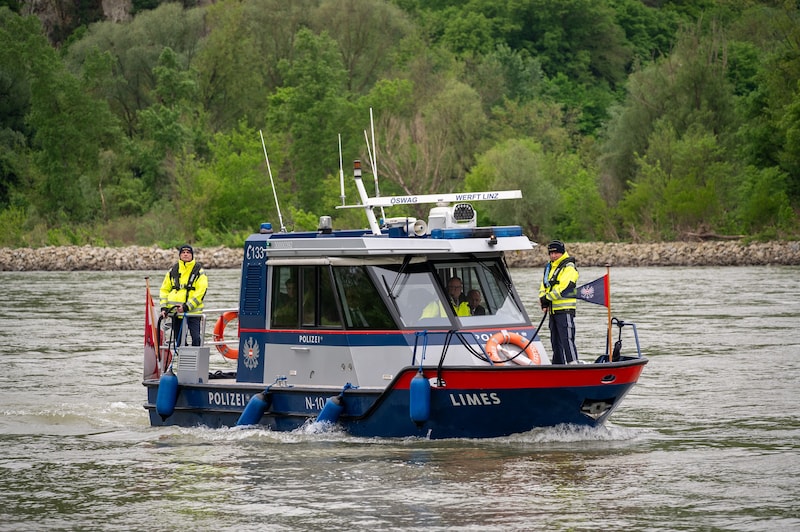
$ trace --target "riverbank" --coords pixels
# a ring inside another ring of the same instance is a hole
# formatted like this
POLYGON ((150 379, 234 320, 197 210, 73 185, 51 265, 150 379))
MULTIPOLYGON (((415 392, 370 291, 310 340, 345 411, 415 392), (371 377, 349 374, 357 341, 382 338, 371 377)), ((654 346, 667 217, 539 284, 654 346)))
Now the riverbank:
MULTIPOLYGON (((800 265, 800 241, 743 244, 730 241, 707 242, 675 242, 652 244, 601 243, 567 243, 567 251, 576 258, 579 266, 692 266, 696 265, 715 266, 800 265)), ((106 271, 129 270, 167 270, 177 259, 177 252, 173 249, 137 246, 110 248, 86 246, 64 246, 36 248, 0 248, 0 271, 106 271)), ((243 250, 220 247, 201 248, 195 247, 195 256, 208 269, 240 268, 243 250)), ((514 252, 506 255, 510 267, 540 267, 547 259, 544 247, 539 247, 529 252, 514 252)))

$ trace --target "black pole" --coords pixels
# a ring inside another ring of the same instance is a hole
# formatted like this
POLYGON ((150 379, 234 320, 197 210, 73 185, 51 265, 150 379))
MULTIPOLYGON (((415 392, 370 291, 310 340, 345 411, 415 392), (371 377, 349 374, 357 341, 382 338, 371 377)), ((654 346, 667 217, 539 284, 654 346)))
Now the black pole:
POLYGON ((521 351, 522 352, 526 351, 527 349, 534 340, 535 338, 538 334, 549 312, 548 310, 547 312, 543 312, 542 320, 540 322, 536 330, 531 337, 529 341, 521 351))

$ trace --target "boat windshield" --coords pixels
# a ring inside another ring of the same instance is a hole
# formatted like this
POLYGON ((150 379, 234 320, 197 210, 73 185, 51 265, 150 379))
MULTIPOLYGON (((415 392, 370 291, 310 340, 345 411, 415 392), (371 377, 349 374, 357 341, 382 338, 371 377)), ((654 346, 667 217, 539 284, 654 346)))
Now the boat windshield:
POLYGON ((530 322, 519 300, 511 288, 500 264, 495 260, 477 262, 473 261, 422 262, 403 266, 397 265, 371 266, 372 273, 376 276, 378 290, 393 303, 403 327, 446 327, 451 328, 509 326, 525 326, 530 322))

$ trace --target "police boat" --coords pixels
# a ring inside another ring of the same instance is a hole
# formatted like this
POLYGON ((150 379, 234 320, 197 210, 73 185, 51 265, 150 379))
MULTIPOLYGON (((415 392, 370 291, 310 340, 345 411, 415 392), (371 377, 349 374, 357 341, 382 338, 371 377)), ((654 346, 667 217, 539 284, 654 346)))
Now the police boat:
POLYGON ((158 316, 148 285, 143 383, 147 391, 146 409, 152 426, 258 427, 275 431, 294 431, 315 423, 359 437, 483 438, 500 437, 561 424, 597 427, 604 423, 637 381, 648 360, 642 355, 634 323, 613 319, 620 332, 633 331, 636 352, 621 354, 621 338, 612 349, 610 325, 607 351, 591 363, 553 365, 538 334, 544 319, 536 327, 525 310, 503 256, 510 252, 530 250, 535 246, 517 226, 478 227, 474 202, 520 199, 520 190, 438 195, 368 197, 362 182, 359 161, 355 162, 354 177, 369 228, 353 230, 334 229, 331 217, 322 216, 317 232, 274 231, 268 223, 244 243, 239 308, 204 312, 203 331, 215 326, 201 347, 175 346, 174 336, 158 316), (409 204, 432 204, 427 221, 404 217, 377 219, 374 210, 409 204), (461 285, 462 298, 472 291, 480 292, 482 312, 475 312, 463 300, 452 302, 447 282, 461 285), (236 372, 209 371, 209 359, 220 355, 236 361, 236 372))

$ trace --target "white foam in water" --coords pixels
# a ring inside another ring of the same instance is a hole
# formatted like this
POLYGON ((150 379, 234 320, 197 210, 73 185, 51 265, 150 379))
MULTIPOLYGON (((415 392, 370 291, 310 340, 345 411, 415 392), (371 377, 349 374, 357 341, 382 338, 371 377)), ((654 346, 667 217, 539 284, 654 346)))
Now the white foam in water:
POLYGON ((309 419, 300 427, 292 431, 297 434, 304 434, 308 435, 319 434, 339 434, 346 435, 340 425, 326 421, 319 422, 313 419, 309 419))
POLYGON ((254 441, 263 440, 267 443, 281 444, 328 440, 332 436, 337 439, 349 438, 339 425, 323 422, 319 423, 311 420, 292 432, 282 432, 274 431, 264 426, 243 426, 217 428, 199 427, 185 427, 177 428, 180 437, 188 437, 211 442, 217 442, 254 441))
POLYGON ((590 427, 565 424, 552 427, 538 428, 525 433, 510 436, 506 439, 515 442, 540 443, 568 443, 602 441, 626 441, 638 439, 644 434, 641 429, 614 426, 610 424, 597 427, 590 427))

